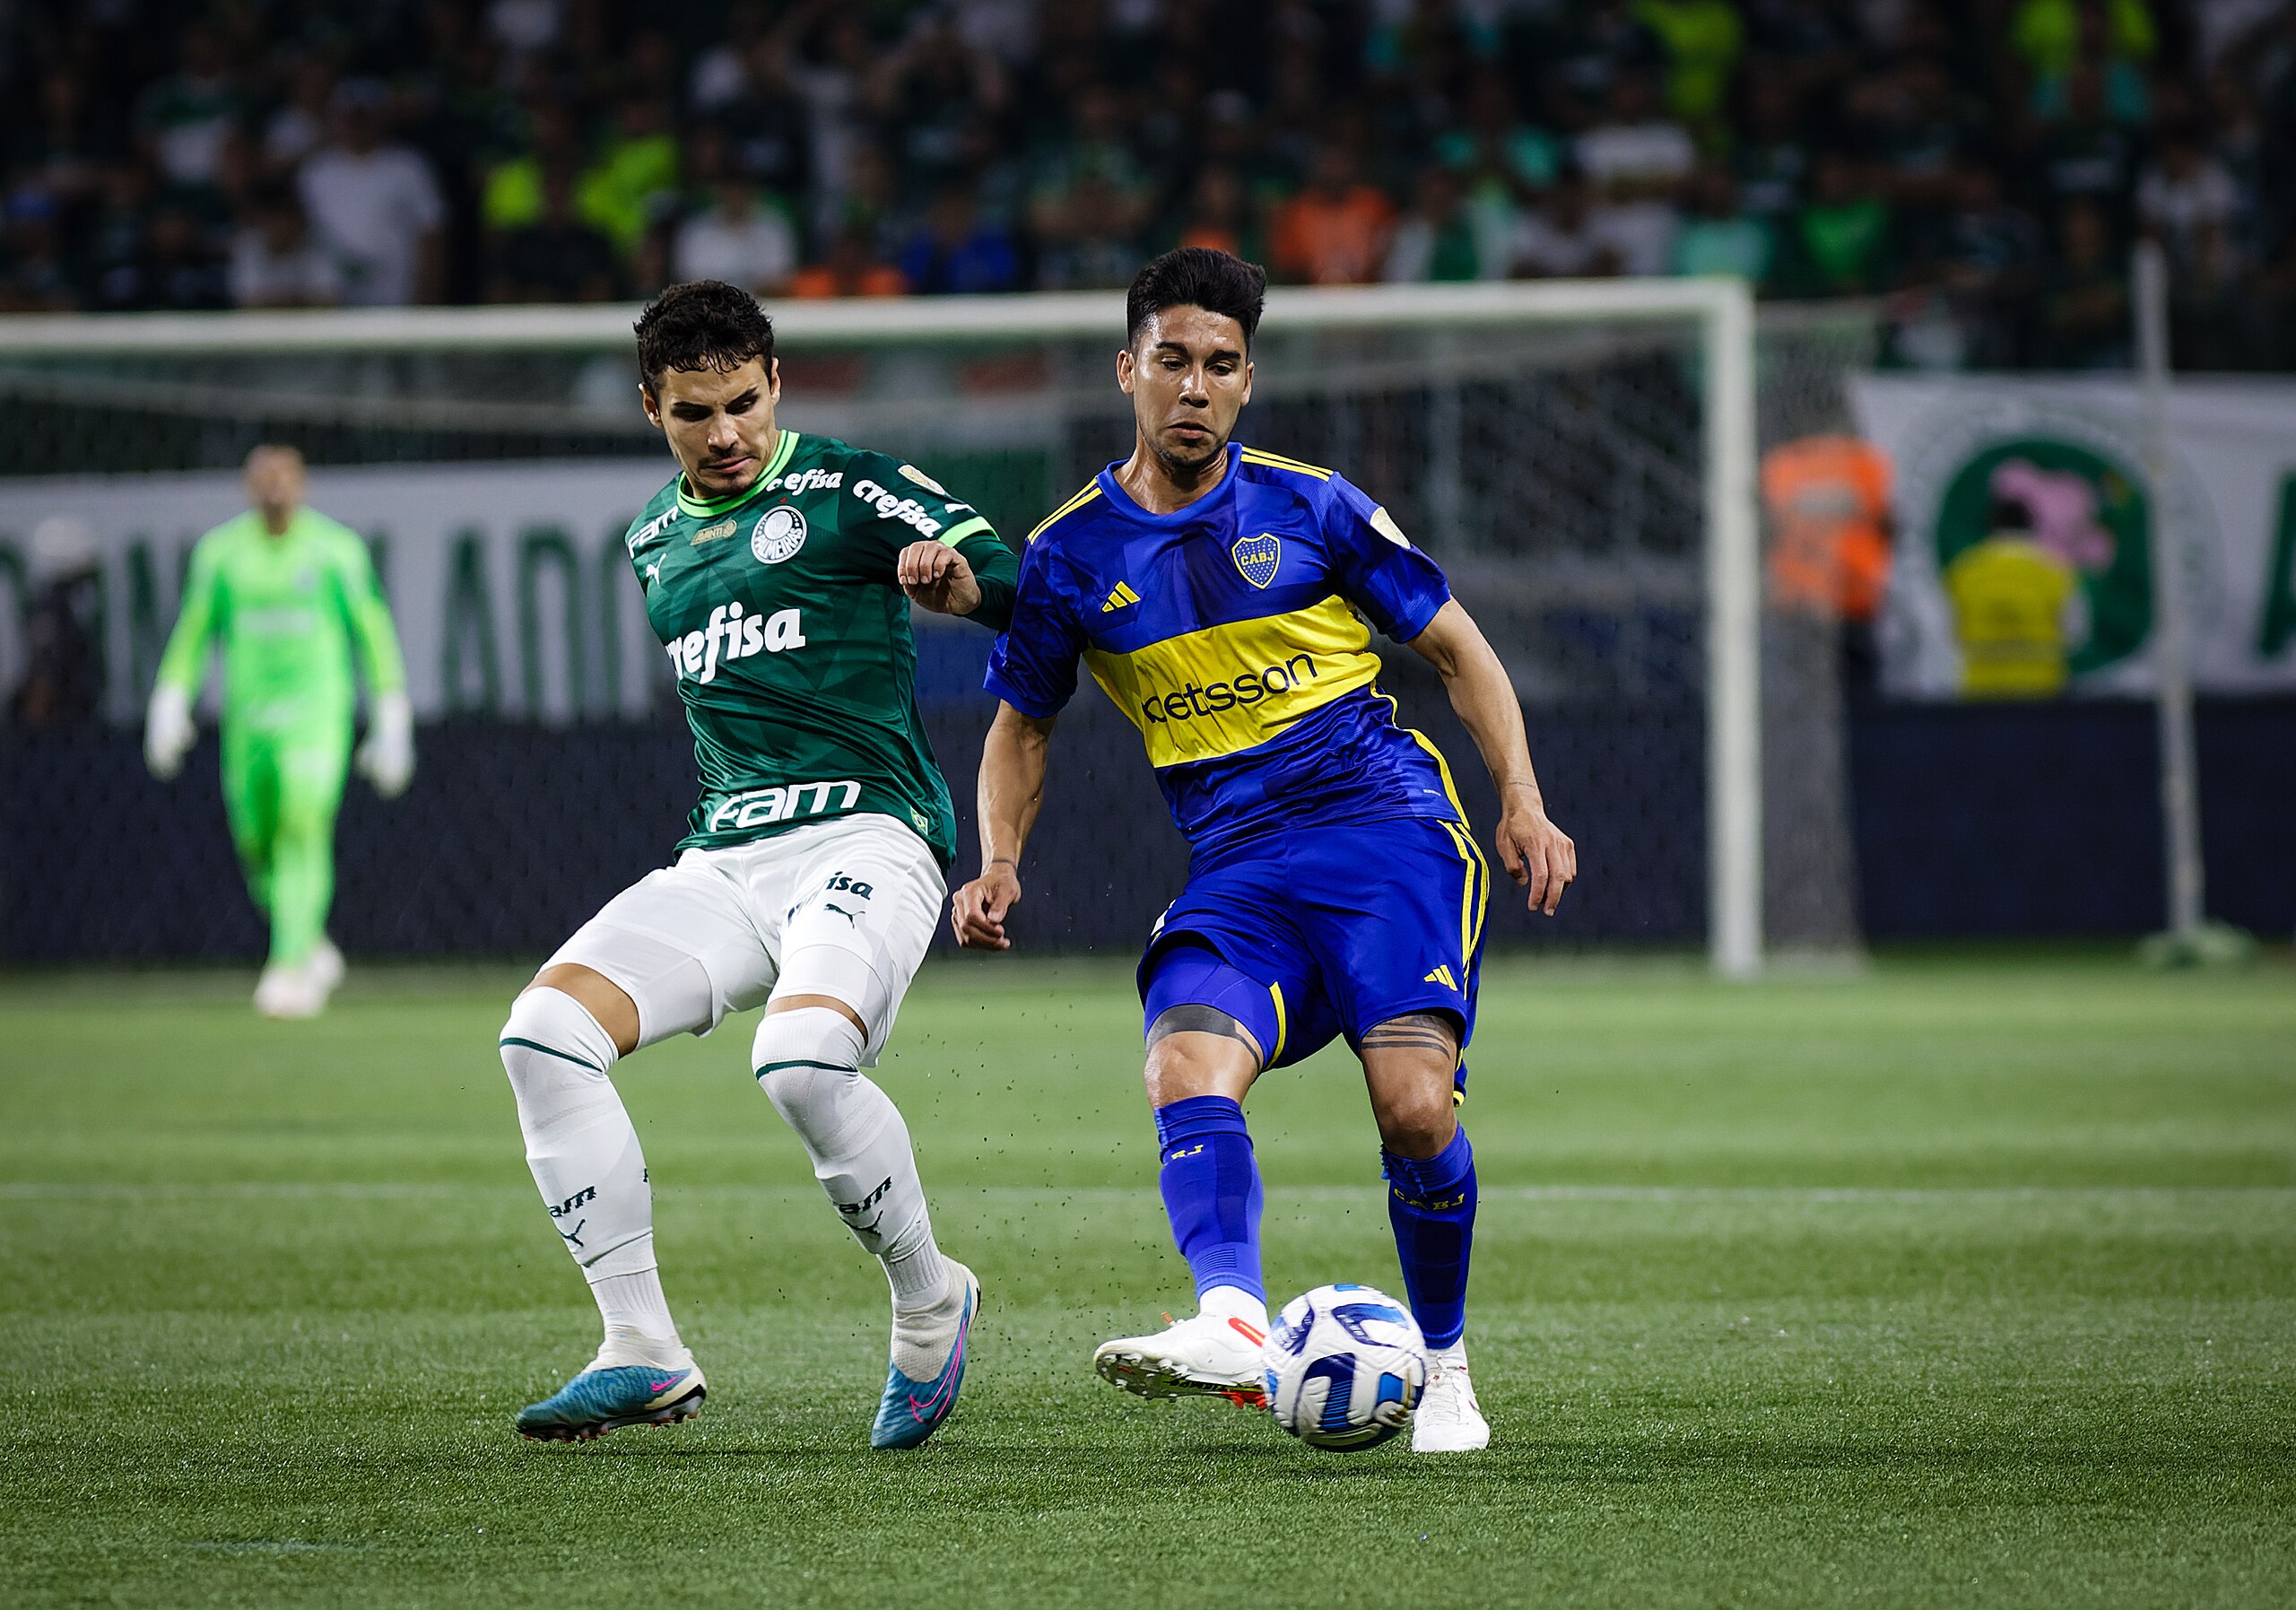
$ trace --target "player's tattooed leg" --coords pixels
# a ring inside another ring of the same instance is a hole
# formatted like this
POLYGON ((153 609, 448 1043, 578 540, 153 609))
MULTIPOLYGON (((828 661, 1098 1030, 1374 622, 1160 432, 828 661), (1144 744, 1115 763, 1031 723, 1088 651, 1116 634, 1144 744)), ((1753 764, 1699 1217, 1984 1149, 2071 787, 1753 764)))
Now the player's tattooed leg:
POLYGON ((1170 1036, 1185 1032, 1208 1033, 1237 1041, 1247 1047, 1257 1059, 1261 1050, 1256 1040, 1239 1020, 1224 1011, 1206 1005, 1186 1003, 1170 1006, 1160 1014, 1149 1028, 1145 1040, 1152 1048, 1170 1036))
POLYGON ((1357 1048, 1360 1054, 1368 1055, 1376 1052, 1425 1053, 1455 1064, 1457 1057, 1458 1035, 1448 1017, 1436 1011, 1408 1014, 1377 1024, 1364 1033, 1357 1048))

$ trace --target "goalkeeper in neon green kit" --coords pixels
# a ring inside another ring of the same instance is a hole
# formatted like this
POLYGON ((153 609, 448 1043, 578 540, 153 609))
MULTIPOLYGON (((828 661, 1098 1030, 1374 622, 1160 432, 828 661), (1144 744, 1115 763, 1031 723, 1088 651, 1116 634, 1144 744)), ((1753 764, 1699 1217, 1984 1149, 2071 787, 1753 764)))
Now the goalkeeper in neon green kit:
POLYGON ((191 709, 205 676, 211 639, 220 639, 223 658, 222 781, 230 829, 254 899, 271 921, 270 953, 254 999, 258 1011, 277 1018, 317 1015, 343 974, 343 960, 324 931, 334 888, 333 835, 352 748, 354 701, 352 646, 355 640, 371 694, 370 735, 357 754, 359 767, 386 798, 402 793, 413 776, 412 715, 400 648, 361 538, 339 523, 304 507, 304 461, 293 448, 265 445, 248 455, 245 474, 251 509, 203 535, 194 551, 179 618, 163 655, 147 716, 145 759, 156 777, 175 777, 196 735, 191 709))

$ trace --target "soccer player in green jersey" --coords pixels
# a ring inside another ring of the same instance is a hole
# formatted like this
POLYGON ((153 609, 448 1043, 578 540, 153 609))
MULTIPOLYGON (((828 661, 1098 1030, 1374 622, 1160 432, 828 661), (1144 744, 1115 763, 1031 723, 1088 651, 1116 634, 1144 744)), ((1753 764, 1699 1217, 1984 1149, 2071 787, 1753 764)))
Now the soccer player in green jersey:
POLYGON ((533 1173, 556 1229, 592 1287, 605 1332, 596 1356, 557 1393, 517 1415, 518 1431, 538 1440, 583 1440, 624 1425, 683 1421, 700 1407, 706 1383, 669 1314, 654 1252, 649 1179, 637 1134, 608 1075, 619 1057, 678 1033, 708 1033, 729 1013, 764 1005, 750 1063, 767 1098, 798 1135, 838 1214, 886 1272, 893 1304, 891 1362, 870 1436, 875 1448, 917 1447, 947 1417, 961 1385, 979 1283, 936 1247, 905 1121, 863 1069, 874 1064, 935 929, 954 849, 952 806, 915 704, 909 604, 1001 630, 1008 619, 1018 565, 986 518, 911 465, 778 424, 780 386, 770 320, 746 292, 706 280, 665 290, 636 324, 641 401, 679 468, 627 532, 627 550, 693 733, 701 789, 674 862, 616 896, 551 959, 515 1004, 500 1038, 533 1173))
POLYGON ((413 771, 413 724, 399 645, 363 542, 354 531, 306 507, 303 458, 290 447, 260 446, 248 455, 244 472, 251 509, 204 535, 194 550, 180 615, 163 654, 147 712, 145 759, 156 777, 173 779, 196 735, 191 709, 205 676, 211 643, 220 640, 223 657, 222 779, 230 827, 254 899, 271 922, 271 949, 254 998, 257 1009, 274 1017, 315 1016, 342 977, 344 962, 324 931, 334 888, 333 835, 352 740, 354 642, 370 690, 370 736, 356 755, 360 769, 387 798, 404 791, 413 771))

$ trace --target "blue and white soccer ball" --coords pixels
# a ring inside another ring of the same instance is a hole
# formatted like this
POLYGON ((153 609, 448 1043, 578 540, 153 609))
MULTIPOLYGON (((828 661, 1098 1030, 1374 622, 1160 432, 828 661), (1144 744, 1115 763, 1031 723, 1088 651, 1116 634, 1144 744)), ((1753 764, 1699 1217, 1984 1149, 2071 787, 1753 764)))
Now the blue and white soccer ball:
POLYGON ((1279 1426, 1311 1447, 1332 1451, 1354 1451, 1375 1447, 1405 1428, 1426 1388, 1428 1367, 1422 1334, 1405 1305, 1368 1285, 1344 1284, 1319 1287, 1288 1303, 1272 1325, 1263 1356, 1267 1402, 1279 1426))

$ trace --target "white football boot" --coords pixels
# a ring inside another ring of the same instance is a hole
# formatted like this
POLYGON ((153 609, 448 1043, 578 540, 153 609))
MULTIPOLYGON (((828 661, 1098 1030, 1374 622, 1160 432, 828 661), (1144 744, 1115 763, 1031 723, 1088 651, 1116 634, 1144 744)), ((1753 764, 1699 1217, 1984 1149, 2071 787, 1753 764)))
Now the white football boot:
POLYGON ((290 967, 274 963, 265 967, 252 999, 256 1009, 265 1017, 275 1019, 305 1019, 317 1016, 326 1007, 326 995, 308 961, 290 967))
POLYGON ((1430 1376, 1422 1402, 1413 1414, 1412 1448, 1414 1454, 1476 1451, 1488 1447, 1492 1431, 1481 1410, 1467 1367, 1463 1360, 1448 1361, 1430 1360, 1430 1376))
POLYGON ((1241 1318, 1201 1313, 1151 1336, 1111 1339, 1095 1350, 1094 1369, 1104 1379, 1129 1392, 1153 1399, 1200 1395, 1224 1397, 1242 1406, 1265 1407, 1264 1360, 1265 1333, 1241 1318))
POLYGON ((332 941, 323 936, 306 962, 323 1003, 328 998, 344 979, 346 969, 343 955, 332 941))

